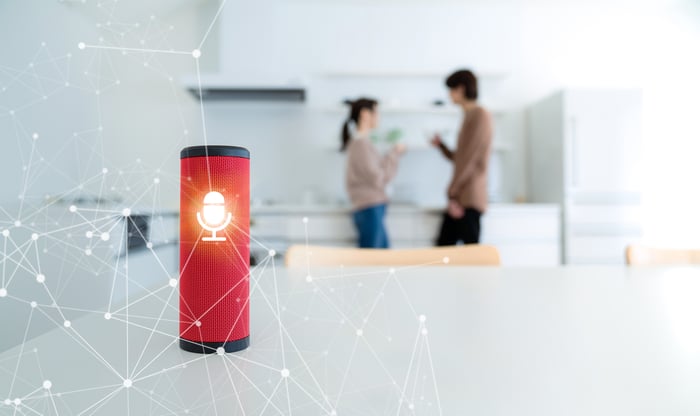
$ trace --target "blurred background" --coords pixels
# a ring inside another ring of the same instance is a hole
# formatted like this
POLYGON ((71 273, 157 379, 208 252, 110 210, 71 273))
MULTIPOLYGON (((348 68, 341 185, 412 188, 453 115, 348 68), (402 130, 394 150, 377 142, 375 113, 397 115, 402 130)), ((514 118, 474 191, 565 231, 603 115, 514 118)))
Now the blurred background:
MULTIPOLYGON (((175 220, 167 222, 177 211, 179 152, 183 146, 207 143, 246 146, 252 153, 252 236, 279 250, 307 238, 319 244, 350 245, 355 239, 343 183, 344 155, 338 151, 340 127, 347 115, 343 100, 366 94, 379 99, 382 118, 379 139, 398 136, 409 148, 392 188, 388 227, 395 247, 431 245, 436 233, 451 167, 427 142, 436 131, 453 141, 462 115, 449 102, 443 79, 457 68, 470 68, 479 76, 481 103, 493 113, 495 132, 489 184, 491 207, 484 219, 483 241, 500 247, 505 265, 530 265, 623 263, 623 247, 637 241, 664 246, 700 245, 699 139, 700 3, 693 0, 542 0, 394 1, 304 0, 220 1, 210 0, 76 0, 50 1, 24 0, 0 2, 0 134, 3 146, 0 155, 0 228, 14 230, 43 215, 44 204, 128 208, 159 220, 143 233, 164 229, 160 242, 172 244, 176 238, 175 220), (299 219, 311 218, 308 228, 299 219)), ((75 249, 84 250, 86 242, 75 241, 75 249)))

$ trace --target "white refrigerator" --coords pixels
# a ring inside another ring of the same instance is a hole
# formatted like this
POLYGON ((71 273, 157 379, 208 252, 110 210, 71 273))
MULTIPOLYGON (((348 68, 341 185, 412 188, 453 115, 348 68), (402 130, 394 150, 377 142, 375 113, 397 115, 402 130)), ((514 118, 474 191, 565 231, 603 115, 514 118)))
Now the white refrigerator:
POLYGON ((528 191, 531 202, 558 203, 562 208, 562 262, 566 264, 624 264, 624 248, 642 237, 642 186, 641 169, 642 147, 642 91, 632 89, 567 89, 547 97, 528 108, 528 191))

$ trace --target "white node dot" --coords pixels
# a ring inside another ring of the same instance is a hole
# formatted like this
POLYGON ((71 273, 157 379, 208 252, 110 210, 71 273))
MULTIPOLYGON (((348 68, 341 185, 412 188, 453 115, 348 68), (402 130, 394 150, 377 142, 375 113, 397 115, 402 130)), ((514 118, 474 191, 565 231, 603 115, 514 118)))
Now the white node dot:
POLYGON ((8 237, 10 234, 9 230, 6 229, 2 231, 2 235, 5 237, 8 237))
POLYGON ((49 389, 52 387, 52 382, 49 380, 45 380, 43 383, 43 388, 48 390, 49 389))
POLYGON ((269 250, 268 254, 269 254, 270 257, 274 257, 276 255, 276 251, 274 250, 269 250))
POLYGON ((37 303, 38 302, 33 301, 29 303, 31 304, 29 305, 33 308, 36 308, 38 306, 37 303))
POLYGON ((362 329, 358 329, 356 332, 357 336, 359 337, 363 336, 363 331, 362 329))
POLYGON ((225 353, 225 349, 222 347, 218 347, 216 350, 216 354, 219 355, 224 355, 225 353))
POLYGON ((5 288, 0 288, 0 297, 6 297, 7 295, 7 289, 5 288))
POLYGON ((125 388, 130 388, 133 384, 132 380, 128 379, 124 380, 123 384, 125 388))
POLYGON ((201 327, 201 325, 202 325, 200 321, 196 321, 195 324, 197 327, 201 327))
POLYGON ((415 407, 414 404, 412 404, 412 403, 408 405, 409 410, 414 410, 415 407))
POLYGON ((390 274, 395 274, 396 270, 395 268, 390 268, 389 271, 390 274))
POLYGON ((420 315, 419 317, 419 321, 421 322, 425 322, 427 318, 426 315, 420 315))
POLYGON ((38 133, 33 133, 32 136, 33 139, 36 140, 40 137, 39 136, 38 133))
POLYGON ((313 281, 313 279, 311 275, 307 275, 306 278, 306 282, 310 282, 309 283, 313 281))
POLYGON ((80 42, 79 44, 78 42, 78 48, 82 50, 85 49, 86 45, 84 42, 80 42))
POLYGON ((192 56, 196 59, 200 58, 201 56, 201 51, 198 49, 194 49, 192 52, 192 56))
POLYGON ((43 274, 38 274, 36 277, 36 281, 39 283, 44 283, 45 281, 45 275, 43 274))
POLYGON ((71 327, 71 322, 69 320, 65 320, 64 323, 64 327, 68 328, 71 327))
POLYGON ((108 169, 107 168, 103 168, 102 171, 103 174, 107 174, 108 173, 108 169))
POLYGON ((308 217, 303 217, 302 220, 302 222, 306 224, 306 222, 307 224, 309 220, 308 217))
POLYGON ((85 234, 86 238, 90 239, 93 238, 94 235, 92 231, 87 231, 85 234))
POLYGON ((332 415, 330 416, 337 416, 337 412, 334 410, 332 410, 330 414, 332 415))
POLYGON ((33 233, 31 236, 31 239, 35 241, 38 240, 39 236, 37 233, 33 233))
POLYGON ((14 401, 13 400, 15 406, 20 406, 21 404, 21 399, 19 398, 15 398, 14 401))
POLYGON ((14 220, 14 226, 16 227, 20 227, 22 224, 20 220, 16 220, 15 222, 14 220))
POLYGON ((90 256, 92 255, 92 250, 90 249, 86 249, 85 251, 85 255, 90 256))
POLYGON ((128 208, 124 208, 122 211, 122 215, 126 217, 130 216, 131 214, 131 210, 128 208))
POLYGON ((424 327, 421 331, 421 334, 425 336, 426 335, 428 334, 428 330, 425 328, 424 327))
POLYGON ((150 242, 147 242, 146 246, 148 249, 152 249, 153 247, 153 243, 149 241, 150 242))
POLYGON ((106 320, 110 320, 112 318, 112 314, 108 312, 104 314, 104 317, 106 320))
POLYGON ((450 260, 449 257, 444 257, 442 260, 444 264, 448 264, 450 260))
POLYGON ((110 238, 110 234, 108 232, 105 232, 101 233, 100 237, 102 241, 108 241, 110 238))
POLYGON ((75 205, 71 205, 69 208, 69 210, 71 213, 75 213, 77 211, 77 207, 75 205))
POLYGON ((173 278, 172 277, 169 281, 169 285, 172 287, 176 287, 177 285, 177 280, 173 278))
POLYGON ((290 373, 290 370, 285 368, 281 370, 281 375, 284 379, 285 378, 289 377, 290 373))
POLYGON ((160 178, 154 178, 154 184, 159 184, 160 182, 160 178))

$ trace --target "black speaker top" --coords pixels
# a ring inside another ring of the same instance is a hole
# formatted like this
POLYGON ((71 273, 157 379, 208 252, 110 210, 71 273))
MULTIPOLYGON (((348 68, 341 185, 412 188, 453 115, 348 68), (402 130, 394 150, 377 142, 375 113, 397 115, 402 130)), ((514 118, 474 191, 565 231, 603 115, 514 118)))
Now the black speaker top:
POLYGON ((237 157, 249 159, 250 157, 250 152, 245 148, 236 146, 216 145, 209 145, 207 146, 193 146, 182 149, 180 156, 181 159, 193 157, 222 156, 233 157, 237 157))

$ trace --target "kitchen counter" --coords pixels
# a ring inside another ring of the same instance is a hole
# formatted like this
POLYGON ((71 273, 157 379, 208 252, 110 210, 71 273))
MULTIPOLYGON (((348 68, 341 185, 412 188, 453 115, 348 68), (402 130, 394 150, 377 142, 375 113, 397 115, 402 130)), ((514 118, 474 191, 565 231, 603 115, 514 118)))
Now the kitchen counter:
MULTIPOLYGON (((481 242, 498 247, 504 265, 523 266, 551 266, 560 264, 561 249, 560 218, 560 207, 553 204, 501 204, 493 203, 481 220, 482 228, 481 242)), ((346 205, 277 204, 251 207, 251 235, 254 241, 283 254, 289 246, 295 244, 309 244, 335 246, 354 246, 358 238, 351 217, 352 208, 346 205)), ((441 222, 444 207, 419 206, 406 204, 391 204, 387 213, 386 224, 392 247, 398 248, 432 247, 441 222)))
MULTIPOLYGON (((297 214, 301 215, 310 214, 324 214, 328 215, 339 214, 349 214, 353 211, 351 206, 343 204, 271 204, 267 205, 257 205, 251 206, 251 215, 286 214, 290 215, 297 214)), ((491 203, 487 212, 528 212, 559 213, 559 206, 555 204, 525 204, 491 203)), ((444 206, 422 206, 407 204, 389 204, 388 215, 397 214, 441 214, 445 208, 444 206)))

